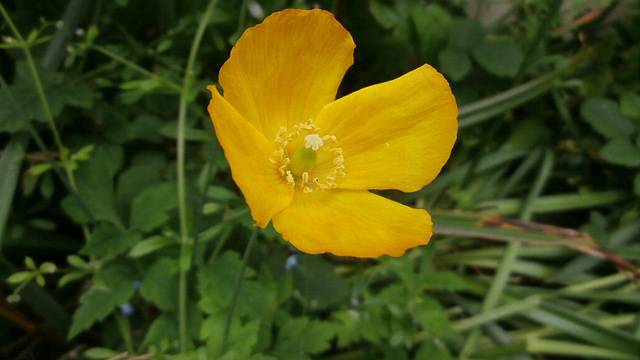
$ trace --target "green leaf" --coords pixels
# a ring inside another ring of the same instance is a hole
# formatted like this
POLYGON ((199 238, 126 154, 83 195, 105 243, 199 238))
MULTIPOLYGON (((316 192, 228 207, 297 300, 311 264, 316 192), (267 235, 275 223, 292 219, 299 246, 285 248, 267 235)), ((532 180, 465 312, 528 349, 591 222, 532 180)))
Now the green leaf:
POLYGON ((132 204, 130 228, 146 232, 150 231, 165 223, 169 218, 166 212, 177 206, 177 187, 175 183, 162 183, 146 190, 136 197, 132 204))
POLYGON ((92 285, 80 299, 80 306, 74 314, 70 330, 67 339, 71 339, 84 330, 90 327, 97 321, 103 319, 115 310, 117 306, 121 305, 128 301, 135 291, 134 286, 134 279, 130 272, 124 267, 120 265, 114 265, 95 276, 92 285))
POLYGON ((453 23, 449 32, 449 35, 452 47, 462 50, 470 51, 483 41, 485 35, 484 33, 484 29, 481 23, 474 19, 468 18, 460 20, 453 23))
POLYGON ((238 318, 234 318, 229 329, 229 336, 227 344, 226 353, 222 355, 222 344, 224 331, 226 324, 226 316, 213 316, 206 319, 202 325, 201 338, 206 340, 207 344, 207 348, 208 358, 215 359, 229 358, 230 359, 247 359, 253 348, 257 342, 260 328, 260 318, 242 325, 238 318))
POLYGON ((147 239, 141 241, 127 254, 131 257, 140 257, 156 251, 165 247, 180 244, 175 238, 166 237, 162 236, 154 236, 147 239))
POLYGON ((136 232, 128 232, 117 227, 109 223, 101 223, 96 229, 84 247, 79 252, 80 254, 87 255, 92 255, 102 257, 116 256, 123 253, 140 241, 142 236, 136 232))
POLYGON ((147 269, 140 287, 140 293, 144 299, 155 304, 160 309, 166 311, 177 309, 178 298, 176 289, 178 289, 178 271, 176 262, 168 258, 160 258, 147 269))
MULTIPOLYGON (((14 135, 4 146, 3 152, 0 156, 0 194, 2 194, 0 197, 0 248, 2 248, 3 239, 5 235, 7 220, 11 211, 14 195, 17 190, 17 185, 20 174, 22 161, 24 154, 24 147, 26 147, 28 138, 26 135, 14 135)), ((2 94, 0 97, 7 97, 2 94)))
POLYGON ((444 360, 452 360, 454 359, 442 341, 425 340, 422 344, 418 349, 415 356, 415 359, 444 360))
POLYGON ((298 318, 289 318, 278 331, 277 342, 273 351, 273 355, 279 358, 286 359, 291 359, 300 354, 316 354, 330 348, 330 341, 334 336, 333 326, 329 323, 315 320, 310 320, 305 317, 298 318))
POLYGON ((17 284, 27 280, 31 280, 35 275, 35 273, 31 271, 23 271, 12 274, 5 280, 9 283, 13 284, 17 284))
POLYGON ((448 48, 439 53, 439 58, 440 70, 452 80, 455 81, 462 79, 468 74, 471 69, 471 62, 466 52, 451 48, 448 48))
POLYGON ((423 282, 431 288, 435 290, 444 290, 455 291, 464 290, 468 287, 466 283, 463 278, 459 276, 456 272, 447 270, 435 272, 425 275, 423 282))
POLYGON ((434 299, 426 295, 420 297, 413 300, 414 306, 410 308, 410 313, 421 325, 424 331, 435 337, 450 338, 455 338, 455 333, 451 324, 448 316, 441 304, 434 299))
MULTIPOLYGON (((17 77, 14 83, 9 86, 9 90, 22 111, 18 110, 13 102, 6 96, 0 96, 0 131, 14 132, 27 129, 26 122, 35 119, 42 122, 47 122, 47 117, 38 93, 34 85, 32 74, 26 61, 19 61, 16 66, 17 77)), ((90 108, 93 102, 93 92, 85 85, 78 85, 70 81, 65 81, 64 75, 38 67, 37 69, 49 107, 51 114, 54 118, 61 114, 65 104, 86 108, 90 108)))
POLYGON ((387 5, 381 0, 371 0, 369 3, 369 9, 373 17, 383 28, 387 29, 391 29, 398 23, 399 19, 399 14, 391 7, 387 5))
POLYGON ((620 97, 620 107, 621 113, 625 116, 635 119, 640 119, 640 95, 628 91, 622 93, 620 97))
POLYGON ((434 63, 442 49, 446 47, 448 38, 447 33, 452 21, 449 13, 440 6, 436 4, 425 5, 418 3, 411 8, 410 13, 411 20, 415 25, 418 41, 418 49, 421 60, 428 63, 434 63))
POLYGON ((48 163, 43 163, 31 166, 28 170, 29 175, 36 177, 49 170, 53 167, 52 166, 51 164, 47 162, 48 163))
POLYGON ((179 341, 179 325, 174 315, 163 314, 155 319, 151 325, 150 325, 140 348, 148 351, 150 346, 154 345, 158 347, 162 346, 163 341, 169 344, 179 341))
POLYGON ((126 203, 131 203, 141 192, 155 184, 160 182, 160 175, 161 171, 160 167, 144 164, 140 165, 134 165, 128 168, 121 173, 118 179, 117 196, 119 201, 126 203))
POLYGON ((640 173, 638 173, 634 178, 633 185, 634 193, 639 196, 640 196, 640 173))
POLYGON ((633 145, 629 139, 625 137, 619 137, 611 140, 603 147, 599 150, 599 156, 603 159, 613 164, 631 167, 635 167, 640 165, 640 149, 633 145))
POLYGON ((293 268, 293 272, 294 288, 298 290, 303 298, 315 309, 324 309, 340 302, 346 298, 350 293, 350 288, 343 278, 336 274, 333 265, 321 257, 303 254, 301 254, 298 261, 299 265, 293 268))
POLYGON ((504 77, 512 77, 516 75, 524 59, 524 55, 521 49, 515 43, 504 41, 483 41, 473 49, 472 54, 475 60, 487 71, 497 76, 504 77))
POLYGON ((63 287, 69 283, 83 278, 89 275, 90 273, 89 271, 81 270, 79 271, 72 271, 68 273, 61 277, 58 281, 58 287, 63 287))
MULTIPOLYGON (((241 268, 242 263, 237 253, 228 251, 223 254, 198 270, 198 287, 201 297, 198 305, 203 311, 214 315, 227 310, 231 302, 237 276, 241 268)), ((235 313, 240 316, 247 316, 251 318, 264 318, 270 316, 270 301, 268 292, 262 285, 254 280, 245 279, 252 277, 256 272, 248 267, 245 271, 245 278, 242 283, 236 304, 235 313)))
POLYGON ((91 269, 91 266, 83 259, 79 256, 75 255, 70 255, 68 256, 67 257, 67 262, 71 265, 78 268, 89 270, 91 269))
POLYGON ((583 118, 599 133, 608 138, 625 137, 629 136, 634 130, 633 124, 621 112, 617 103, 611 100, 602 98, 588 98, 581 103, 580 112, 583 118))
MULTIPOLYGON (((78 165, 78 169, 75 173, 79 196, 83 200, 89 211, 95 219, 109 222, 116 225, 121 226, 121 222, 115 204, 114 188, 112 178, 115 171, 109 156, 103 147, 99 147, 94 150, 92 159, 82 162, 78 165)), ((86 223, 88 220, 78 204, 71 196, 67 196, 62 202, 61 205, 67 214, 79 223, 86 223)))

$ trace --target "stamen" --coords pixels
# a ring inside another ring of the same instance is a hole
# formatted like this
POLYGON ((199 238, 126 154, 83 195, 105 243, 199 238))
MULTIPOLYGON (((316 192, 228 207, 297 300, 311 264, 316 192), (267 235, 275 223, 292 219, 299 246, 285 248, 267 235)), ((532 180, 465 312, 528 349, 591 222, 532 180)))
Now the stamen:
POLYGON ((314 125, 312 118, 308 120, 293 126, 291 132, 285 127, 280 127, 274 140, 276 147, 273 157, 268 160, 275 165, 289 187, 299 186, 304 193, 310 193, 317 189, 324 190, 337 188, 337 178, 345 176, 344 156, 341 148, 335 146, 338 142, 336 136, 332 135, 319 136, 319 128, 314 125), (322 178, 317 177, 315 165, 318 160, 318 154, 321 150, 333 155, 332 163, 333 168, 327 172, 320 170, 324 173, 322 178), (299 144, 299 137, 304 137, 305 144, 295 149, 291 148, 290 144, 299 144))

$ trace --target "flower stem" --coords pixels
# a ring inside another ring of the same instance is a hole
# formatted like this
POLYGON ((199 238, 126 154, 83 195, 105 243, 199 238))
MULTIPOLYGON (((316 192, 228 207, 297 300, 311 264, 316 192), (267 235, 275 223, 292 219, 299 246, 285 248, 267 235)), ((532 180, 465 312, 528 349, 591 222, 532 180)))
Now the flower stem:
POLYGON ((179 325, 181 352, 187 352, 189 345, 188 333, 187 298, 187 287, 188 273, 192 249, 189 238, 187 219, 186 188, 185 181, 185 134, 187 99, 188 93, 192 85, 194 76, 193 71, 195 60, 203 34, 215 7, 217 0, 211 0, 205 10, 193 40, 187 64, 185 71, 183 84, 180 95, 179 112, 177 130, 177 175, 181 245, 181 261, 179 283, 179 311, 178 315, 179 325))
POLYGON ((247 264, 250 253, 258 233, 258 228, 254 228, 249 240, 243 256, 243 260, 242 265, 235 282, 234 290, 231 301, 225 326, 223 337, 222 346, 222 350, 221 355, 225 354, 229 334, 236 302, 238 297, 241 285, 243 279, 247 264))
MULTIPOLYGON (((69 164, 68 152, 65 149, 62 142, 54 121, 46 95, 30 49, 30 44, 26 42, 12 21, 2 4, 0 4, 0 12, 10 28, 13 34, 19 43, 25 54, 30 71, 48 123, 56 147, 60 153, 60 159, 70 185, 76 194, 78 190, 74 175, 69 164)), ((83 225, 82 228, 85 240, 89 240, 90 233, 86 225, 83 225)))

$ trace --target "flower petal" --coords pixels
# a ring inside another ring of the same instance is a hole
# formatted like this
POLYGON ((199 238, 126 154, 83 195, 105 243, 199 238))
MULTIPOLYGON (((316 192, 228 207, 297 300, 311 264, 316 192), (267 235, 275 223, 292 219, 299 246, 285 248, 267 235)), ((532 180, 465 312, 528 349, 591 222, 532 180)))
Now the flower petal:
POLYGON ((273 218, 274 228, 288 241, 300 250, 311 254, 327 252, 342 256, 365 257, 377 257, 383 255, 401 256, 407 249, 428 243, 432 234, 432 221, 426 210, 414 209, 366 191, 336 189, 309 193, 296 192, 292 203, 273 218))
POLYGON ((397 189, 408 192, 417 191, 435 178, 449 157, 457 135, 457 106, 448 84, 444 77, 427 64, 394 80, 362 89, 333 102, 323 108, 315 122, 325 133, 337 136, 338 144, 343 150, 346 176, 338 181, 338 187, 353 189, 397 189))
POLYGON ((294 125, 315 117, 323 106, 334 100, 339 85, 345 72, 353 63, 353 50, 355 46, 351 36, 330 12, 317 9, 308 11, 289 9, 269 15, 262 24, 246 30, 232 50, 230 57, 220 70, 219 81, 224 90, 224 97, 246 119, 250 122, 270 140, 274 139, 281 125, 290 128, 294 125))
POLYGON ((283 178, 276 167, 268 160, 274 153, 276 147, 260 133, 235 110, 218 92, 215 86, 208 86, 213 96, 208 107, 209 112, 214 125, 217 137, 223 149, 231 170, 233 179, 241 190, 245 197, 257 226, 265 228, 274 215, 290 204, 293 198, 294 190, 287 186, 283 178))

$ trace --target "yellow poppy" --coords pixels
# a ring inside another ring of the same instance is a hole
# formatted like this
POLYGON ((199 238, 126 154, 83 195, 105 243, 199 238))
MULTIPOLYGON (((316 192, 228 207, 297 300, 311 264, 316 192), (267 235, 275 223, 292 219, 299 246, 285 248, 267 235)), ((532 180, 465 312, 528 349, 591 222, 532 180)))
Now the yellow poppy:
POLYGON ((208 108, 219 141, 231 168, 233 178, 243 193, 257 226, 264 228, 271 221, 283 238, 302 251, 309 253, 330 252, 337 255, 359 257, 400 256, 409 248, 428 243, 432 233, 432 222, 429 214, 424 209, 414 209, 369 192, 374 189, 396 189, 407 192, 417 191, 435 178, 449 157, 457 135, 457 106, 447 81, 434 69, 426 64, 394 80, 371 86, 335 100, 338 87, 346 71, 353 63, 354 42, 348 31, 328 11, 288 9, 271 15, 261 24, 247 30, 238 41, 219 73, 219 82, 224 90, 223 98, 214 86, 208 87, 213 97, 208 108))

